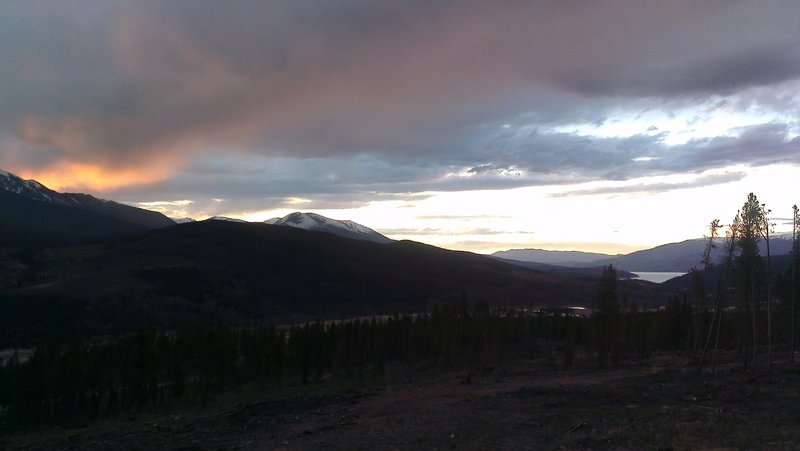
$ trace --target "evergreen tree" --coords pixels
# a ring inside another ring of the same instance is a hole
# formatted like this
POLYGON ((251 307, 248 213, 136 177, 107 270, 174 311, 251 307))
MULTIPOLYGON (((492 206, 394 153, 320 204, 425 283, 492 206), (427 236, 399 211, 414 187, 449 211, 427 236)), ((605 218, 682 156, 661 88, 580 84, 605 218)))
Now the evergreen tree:
MULTIPOLYGON (((750 193, 738 215, 738 242, 740 253, 738 260, 738 266, 739 274, 738 281, 746 313, 750 313, 751 321, 750 332, 751 330, 752 364, 756 364, 757 332, 757 313, 758 309, 757 294, 757 285, 762 263, 759 251, 758 244, 764 232, 764 210, 762 205, 754 194, 750 193)), ((745 355, 745 365, 748 359, 745 355)))
POLYGON ((609 354, 615 344, 617 338, 619 309, 616 293, 617 281, 617 273, 611 264, 604 268, 602 276, 598 283, 597 299, 598 301, 598 312, 595 317, 596 323, 596 341, 598 357, 598 364, 601 368, 606 366, 609 354))

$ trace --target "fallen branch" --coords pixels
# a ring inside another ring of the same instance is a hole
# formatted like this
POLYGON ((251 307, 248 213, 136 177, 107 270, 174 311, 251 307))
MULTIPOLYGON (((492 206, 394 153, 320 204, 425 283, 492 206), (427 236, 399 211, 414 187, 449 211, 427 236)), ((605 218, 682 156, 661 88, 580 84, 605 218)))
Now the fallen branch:
POLYGON ((565 433, 568 433, 584 427, 587 426, 587 423, 582 421, 578 421, 576 424, 566 430, 565 429, 565 433))

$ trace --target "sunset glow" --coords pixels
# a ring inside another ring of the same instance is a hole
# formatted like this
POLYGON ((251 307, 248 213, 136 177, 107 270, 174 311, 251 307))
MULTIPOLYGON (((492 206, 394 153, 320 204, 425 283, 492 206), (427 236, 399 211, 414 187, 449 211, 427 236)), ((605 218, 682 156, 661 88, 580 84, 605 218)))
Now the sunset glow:
POLYGON ((30 170, 24 169, 18 172, 23 178, 36 180, 53 190, 65 192, 107 192, 130 186, 140 186, 155 183, 166 179, 170 175, 166 171, 155 168, 127 169, 104 168, 92 165, 76 163, 60 163, 47 168, 30 170))

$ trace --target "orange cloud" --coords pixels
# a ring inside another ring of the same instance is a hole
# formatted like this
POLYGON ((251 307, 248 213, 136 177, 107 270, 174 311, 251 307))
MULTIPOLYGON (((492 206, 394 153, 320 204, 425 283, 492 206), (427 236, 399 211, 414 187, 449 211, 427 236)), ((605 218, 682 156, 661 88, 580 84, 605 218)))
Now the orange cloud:
POLYGON ((43 169, 21 170, 19 175, 26 179, 34 179, 51 189, 64 192, 75 191, 94 193, 110 192, 123 187, 155 183, 166 179, 171 175, 170 171, 165 169, 166 165, 155 165, 145 168, 105 168, 97 165, 77 163, 62 162, 43 169))

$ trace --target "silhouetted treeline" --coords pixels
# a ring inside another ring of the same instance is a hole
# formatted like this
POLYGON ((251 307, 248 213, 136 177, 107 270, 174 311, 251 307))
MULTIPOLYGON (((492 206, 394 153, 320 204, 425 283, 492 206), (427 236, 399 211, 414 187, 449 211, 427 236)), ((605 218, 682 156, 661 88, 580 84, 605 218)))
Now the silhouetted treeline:
POLYGON ((452 306, 435 307, 431 313, 345 321, 308 323, 287 328, 265 327, 242 328, 199 326, 168 332, 144 331, 114 339, 83 341, 76 339, 69 343, 41 345, 27 362, 13 357, 0 371, 0 424, 8 430, 35 424, 81 424, 103 416, 180 403, 205 404, 214 393, 248 387, 268 389, 288 385, 313 383, 332 376, 368 383, 382 383, 387 362, 413 369, 453 369, 502 364, 508 358, 548 356, 549 365, 571 366, 578 356, 604 355, 599 364, 646 361, 654 350, 692 350, 693 324, 690 302, 674 300, 663 311, 643 312, 629 306, 606 307, 606 311, 589 318, 566 315, 534 315, 521 311, 491 308, 483 301, 469 308, 465 301, 452 306))
POLYGON ((116 339, 41 345, 25 363, 14 357, 0 371, 0 421, 5 428, 16 428, 31 424, 80 423, 118 412, 135 412, 146 407, 182 402, 204 403, 215 393, 247 386, 266 388, 313 382, 331 376, 374 382, 383 381, 385 363, 392 361, 413 367, 450 369, 500 360, 515 344, 532 339, 561 340, 569 333, 574 344, 584 344, 588 336, 586 319, 524 316, 511 311, 493 310, 484 302, 471 309, 464 302, 455 307, 436 307, 430 314, 395 316, 378 319, 307 323, 289 328, 263 327, 241 328, 199 326, 171 332, 143 331, 116 339))

